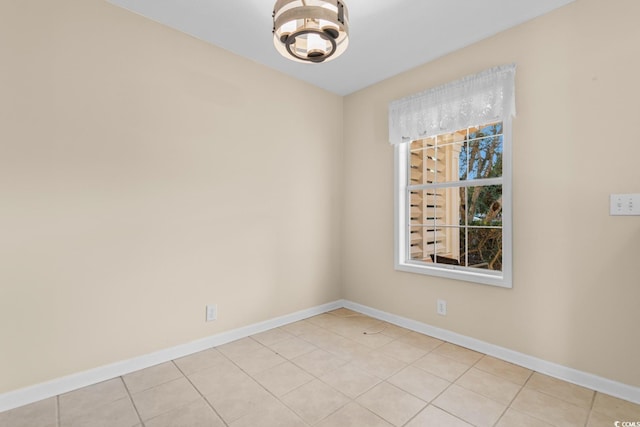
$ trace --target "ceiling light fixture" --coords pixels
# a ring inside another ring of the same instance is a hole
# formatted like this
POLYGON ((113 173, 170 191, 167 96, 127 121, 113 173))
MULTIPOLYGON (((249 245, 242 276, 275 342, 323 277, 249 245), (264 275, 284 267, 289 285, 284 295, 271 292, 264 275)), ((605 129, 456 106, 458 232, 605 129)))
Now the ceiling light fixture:
POLYGON ((348 11, 344 1, 338 0, 277 0, 274 6, 273 17, 273 34, 275 47, 283 56, 298 62, 320 63, 335 59, 347 50, 348 42, 348 11))

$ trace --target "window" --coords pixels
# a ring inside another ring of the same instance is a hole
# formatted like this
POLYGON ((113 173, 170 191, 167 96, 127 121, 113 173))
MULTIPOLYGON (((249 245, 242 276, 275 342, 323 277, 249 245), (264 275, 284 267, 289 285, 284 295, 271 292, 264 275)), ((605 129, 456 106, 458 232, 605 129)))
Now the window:
POLYGON ((395 223, 395 265, 398 270, 432 275, 506 287, 511 287, 511 187, 510 124, 513 113, 512 96, 514 65, 488 70, 475 76, 392 103, 390 110, 390 136, 408 133, 395 143, 396 182, 395 223), (474 106, 474 95, 483 111, 469 114, 469 105, 474 106), (491 106, 487 99, 502 101, 503 105, 491 106), (433 117, 438 119, 430 131, 428 119, 433 117), (443 119, 449 113, 450 127, 443 126, 443 119), (423 100, 436 98, 439 104, 434 106, 423 100), (486 85, 488 76, 494 81, 486 85), (483 80, 479 86, 473 79, 483 80), (421 121, 417 126, 413 121, 417 118, 421 121), (504 79, 505 69, 510 80, 504 79), (480 122, 468 123, 472 119, 480 122))

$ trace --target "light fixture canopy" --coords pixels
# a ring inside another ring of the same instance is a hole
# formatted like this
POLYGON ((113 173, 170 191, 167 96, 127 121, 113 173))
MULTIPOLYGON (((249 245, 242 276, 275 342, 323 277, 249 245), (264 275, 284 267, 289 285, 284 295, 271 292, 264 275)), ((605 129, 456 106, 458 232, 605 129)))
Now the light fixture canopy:
POLYGON ((348 11, 344 0, 277 0, 274 6, 273 17, 273 39, 276 49, 286 58, 305 63, 319 63, 332 60, 341 55, 347 49, 349 40, 348 33, 348 11))

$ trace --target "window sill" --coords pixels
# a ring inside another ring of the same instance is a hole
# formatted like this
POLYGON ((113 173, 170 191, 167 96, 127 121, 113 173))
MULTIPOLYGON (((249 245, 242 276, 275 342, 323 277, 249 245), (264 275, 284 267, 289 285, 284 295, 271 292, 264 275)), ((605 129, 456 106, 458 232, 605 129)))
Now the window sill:
POLYGON ((484 274, 477 271, 471 271, 458 267, 450 266, 434 266, 415 263, 403 262, 395 264, 395 270, 406 272, 446 278, 494 286, 506 288, 512 288, 511 278, 505 273, 489 273, 484 274))

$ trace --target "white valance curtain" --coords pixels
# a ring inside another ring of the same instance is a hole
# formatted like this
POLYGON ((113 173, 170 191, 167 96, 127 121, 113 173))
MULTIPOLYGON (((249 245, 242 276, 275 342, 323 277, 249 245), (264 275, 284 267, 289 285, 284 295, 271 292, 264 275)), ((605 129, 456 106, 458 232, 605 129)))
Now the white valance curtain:
POLYGON ((389 140, 392 145, 454 131, 472 126, 503 120, 510 116, 515 116, 515 63, 489 69, 474 75, 391 102, 389 106, 389 140))

